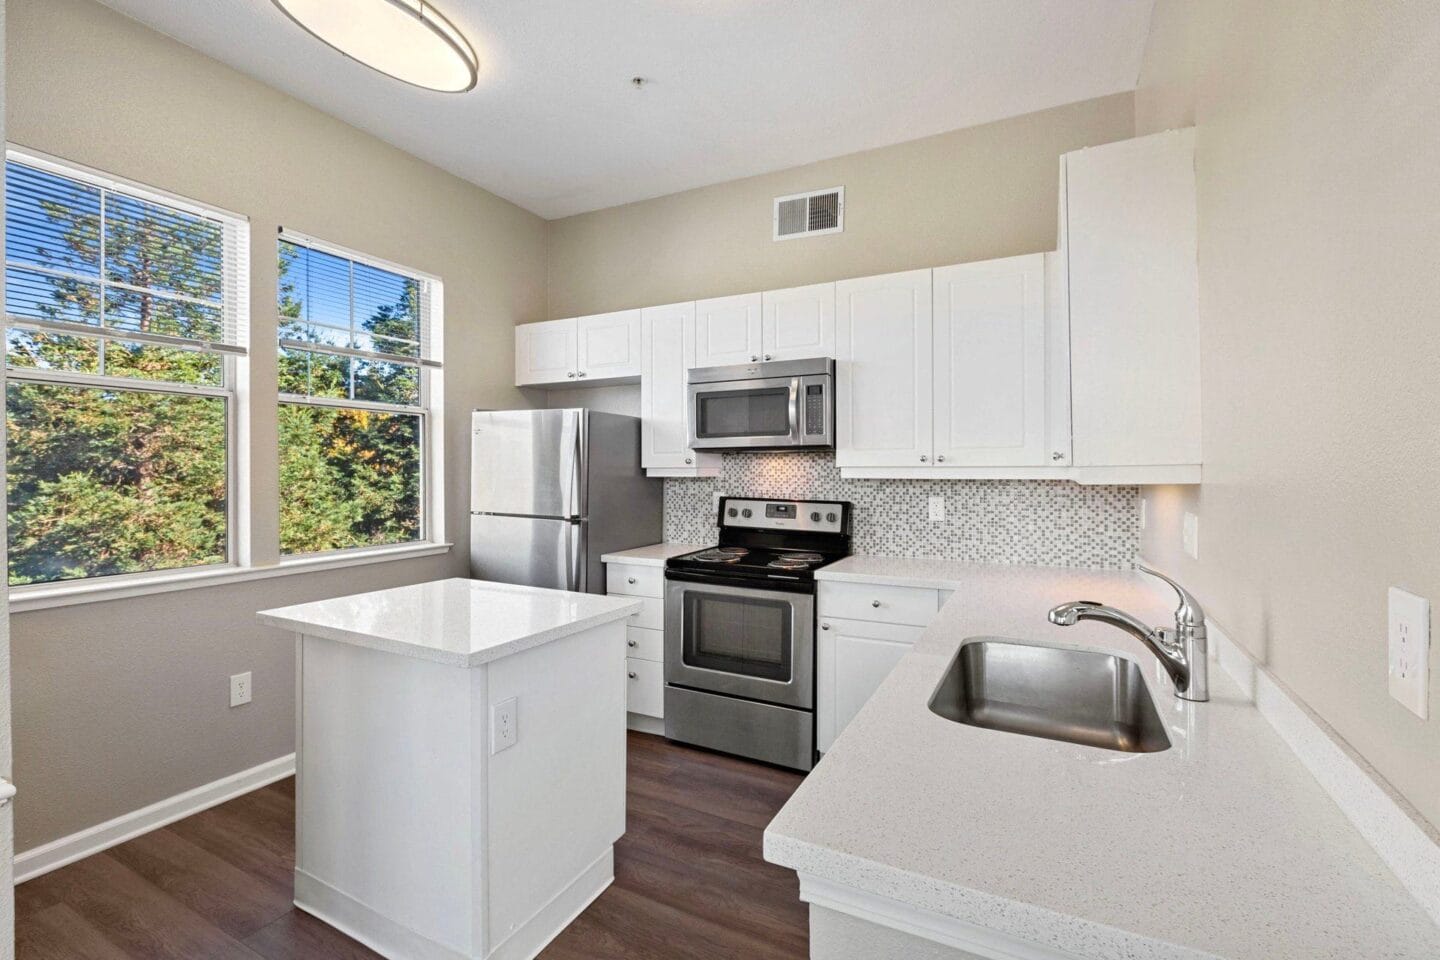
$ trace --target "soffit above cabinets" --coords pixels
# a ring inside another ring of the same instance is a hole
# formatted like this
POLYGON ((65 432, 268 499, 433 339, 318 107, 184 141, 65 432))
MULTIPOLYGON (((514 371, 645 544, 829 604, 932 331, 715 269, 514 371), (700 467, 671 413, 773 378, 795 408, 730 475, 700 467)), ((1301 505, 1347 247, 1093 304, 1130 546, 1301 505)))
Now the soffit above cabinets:
POLYGON ((149 26, 549 219, 793 166, 1134 89, 1148 26, 1151 0, 900 0, 851 0, 845 3, 751 0, 534 0, 506 3, 446 0, 436 5, 474 45, 481 65, 478 87, 465 94, 440 94, 409 87, 347 59, 299 29, 269 0, 103 0, 107 5, 149 26))

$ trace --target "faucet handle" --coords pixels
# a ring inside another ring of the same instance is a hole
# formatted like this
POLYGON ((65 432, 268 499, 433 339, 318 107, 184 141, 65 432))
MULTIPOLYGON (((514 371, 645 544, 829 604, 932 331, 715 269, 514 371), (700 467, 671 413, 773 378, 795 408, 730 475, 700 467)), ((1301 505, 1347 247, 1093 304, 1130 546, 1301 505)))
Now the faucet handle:
POLYGON ((1171 586, 1179 596, 1180 604, 1176 611, 1177 624, 1192 627, 1203 627, 1205 623, 1205 614, 1203 608, 1197 599, 1179 583, 1165 574, 1137 562, 1138 569, 1163 581, 1171 586))

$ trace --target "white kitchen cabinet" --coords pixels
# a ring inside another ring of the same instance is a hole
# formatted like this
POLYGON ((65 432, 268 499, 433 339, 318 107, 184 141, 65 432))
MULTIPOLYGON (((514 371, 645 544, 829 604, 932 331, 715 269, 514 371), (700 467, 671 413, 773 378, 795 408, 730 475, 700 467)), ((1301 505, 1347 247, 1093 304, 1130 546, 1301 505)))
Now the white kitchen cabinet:
POLYGON ((687 371, 695 365, 695 303, 682 303, 643 309, 640 313, 642 352, 641 398, 642 438, 642 465, 651 476, 713 476, 719 473, 720 455, 713 453, 699 453, 689 448, 689 407, 687 391, 687 371))
POLYGON ((835 283, 830 282, 762 293, 762 360, 776 361, 835 356, 835 283))
POLYGON ((629 714, 656 719, 663 719, 664 681, 663 567, 649 564, 629 564, 611 561, 606 564, 607 594, 641 598, 643 605, 641 611, 631 616, 627 622, 626 646, 627 710, 629 714))
POLYGON ((762 298, 759 292, 698 301, 694 305, 695 353, 693 367, 706 367, 748 363, 762 360, 763 344, 761 317, 762 298))
POLYGON ((576 318, 565 319, 520 325, 515 328, 516 386, 550 385, 575 381, 577 372, 577 344, 578 324, 576 318))
POLYGON ((587 381, 629 379, 639 378, 642 371, 642 344, 640 318, 641 310, 627 310, 578 318, 577 378, 587 381))
POLYGON ((642 374, 640 310, 628 310, 603 314, 520 325, 516 329, 516 386, 553 386, 634 380, 642 374))
POLYGON ((836 284, 837 433, 836 462, 841 467, 923 467, 930 463, 933 450, 932 271, 928 269, 841 281, 836 284))
POLYGON ((957 466, 1041 466, 1049 462, 1047 422, 1049 396, 1045 294, 1045 254, 1036 254, 939 268, 933 270, 934 464, 957 466))
POLYGON ((1089 148, 1062 156, 1062 216, 1061 253, 1067 259, 1074 461, 1078 472, 1106 470, 1114 482, 1193 482, 1199 479, 1201 447, 1198 293, 1193 129, 1185 129, 1089 148))
POLYGON ((835 618, 821 615, 819 619, 817 654, 817 749, 826 753, 835 740, 888 675, 895 665, 924 632, 924 626, 835 618))

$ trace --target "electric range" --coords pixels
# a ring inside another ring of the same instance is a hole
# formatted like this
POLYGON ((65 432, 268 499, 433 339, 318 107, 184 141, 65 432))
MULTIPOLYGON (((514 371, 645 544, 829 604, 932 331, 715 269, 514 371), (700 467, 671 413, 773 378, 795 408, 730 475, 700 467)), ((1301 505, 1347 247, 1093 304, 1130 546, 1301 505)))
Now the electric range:
POLYGON ((788 500, 722 497, 718 510, 719 542, 713 547, 669 559, 666 564, 665 634, 666 642, 665 734, 667 738, 803 770, 814 764, 815 658, 815 570, 849 555, 851 544, 851 506, 848 502, 788 500))

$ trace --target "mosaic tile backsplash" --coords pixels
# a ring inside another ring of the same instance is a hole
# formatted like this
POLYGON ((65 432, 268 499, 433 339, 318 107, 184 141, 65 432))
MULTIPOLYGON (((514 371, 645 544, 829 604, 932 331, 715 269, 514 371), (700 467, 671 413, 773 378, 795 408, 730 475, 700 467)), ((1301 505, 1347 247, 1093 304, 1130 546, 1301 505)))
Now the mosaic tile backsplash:
POLYGON ((1140 547, 1137 486, 1083 486, 1066 481, 872 480, 842 478, 831 453, 740 453, 724 455, 720 477, 664 480, 664 525, 666 541, 712 543, 718 538, 713 494, 800 499, 847 500, 854 504, 853 547, 856 553, 978 562, 1121 569, 1130 569, 1140 547), (928 497, 943 496, 946 502, 946 521, 928 521, 928 497))

